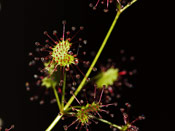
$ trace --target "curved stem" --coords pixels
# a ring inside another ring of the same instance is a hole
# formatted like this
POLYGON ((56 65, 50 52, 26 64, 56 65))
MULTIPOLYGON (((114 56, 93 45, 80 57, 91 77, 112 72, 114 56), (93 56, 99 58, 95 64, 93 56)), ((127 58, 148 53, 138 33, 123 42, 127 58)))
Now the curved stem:
POLYGON ((61 111, 62 108, 61 107, 60 99, 59 98, 57 90, 56 92, 56 87, 54 86, 52 87, 54 92, 57 103, 59 110, 61 111))
MULTIPOLYGON (((107 42, 110 35, 111 35, 111 31, 112 32, 119 17, 121 13, 121 12, 118 11, 112 24, 103 42, 97 54, 96 55, 96 56, 93 61, 91 65, 84 78, 78 87, 74 94, 76 96, 80 91, 84 85, 92 70, 101 54, 101 53, 103 50, 107 42)), ((75 98, 73 95, 65 106, 64 109, 65 110, 68 108, 75 98)))
MULTIPOLYGON (((121 13, 134 3, 138 0, 134 0, 128 4, 123 8, 118 11, 110 28, 100 48, 90 67, 87 72, 85 76, 78 87, 74 94, 76 96, 80 91, 83 87, 92 70, 101 54, 101 53, 103 50, 103 49, 105 46, 112 32, 119 17, 121 13)), ((48 131, 52 130, 52 129, 60 119, 63 115, 62 113, 62 115, 58 115, 48 128, 48 129, 45 130, 48 131)), ((65 111, 71 104, 75 98, 73 95, 69 100, 67 104, 65 105, 64 110, 65 111)), ((108 124, 111 122, 104 121, 106 120, 102 120, 100 121, 107 122, 108 124)), ((113 126, 117 128, 117 125, 113 124, 115 125, 113 126)))
MULTIPOLYGON (((105 46, 109 37, 111 34, 112 30, 113 30, 118 19, 121 13, 122 12, 118 11, 112 24, 102 44, 92 63, 85 76, 78 87, 74 94, 76 96, 80 91, 84 85, 92 70, 96 63, 98 59, 101 54, 101 53, 103 50, 103 49, 105 46)), ((58 115, 48 128, 48 129, 45 130, 48 131, 52 130, 52 129, 60 119, 62 116, 58 115)), ((67 110, 67 109, 71 104, 75 98, 76 97, 72 96, 67 103, 64 108, 64 111, 67 110)))

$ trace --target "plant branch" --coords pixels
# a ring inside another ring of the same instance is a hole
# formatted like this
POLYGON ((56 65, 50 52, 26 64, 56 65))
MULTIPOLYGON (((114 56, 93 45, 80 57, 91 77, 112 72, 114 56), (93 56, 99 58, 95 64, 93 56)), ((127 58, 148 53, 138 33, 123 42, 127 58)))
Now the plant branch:
POLYGON ((52 86, 55 96, 59 110, 61 111, 62 107, 61 106, 60 100, 58 94, 57 90, 56 92, 56 87, 54 86, 52 86))
MULTIPOLYGON (((124 7, 118 11, 110 28, 101 46, 94 59, 92 63, 85 76, 78 87, 74 94, 75 96, 80 92, 84 85, 92 70, 101 54, 101 53, 103 50, 112 32, 119 17, 121 13, 134 3, 138 0, 134 0, 128 4, 124 7)), ((52 129, 60 119, 63 115, 63 114, 59 115, 58 115, 48 128, 45 130, 48 131, 52 130, 52 129)), ((73 95, 69 100, 67 104, 65 105, 64 110, 64 111, 68 109, 66 108, 70 108, 69 107, 74 100, 75 98, 73 95)), ((105 120, 101 119, 99 119, 100 121, 108 124, 113 124, 105 120)), ((119 129, 120 128, 121 130, 121 127, 115 124, 111 125, 113 126, 119 129)))
POLYGON ((47 131, 51 131, 53 128, 61 118, 63 115, 64 114, 58 114, 58 115, 51 124, 46 130, 47 131))
POLYGON ((64 72, 64 81, 62 91, 62 102, 61 100, 62 106, 62 110, 64 108, 64 104, 65 94, 66 80, 66 72, 64 72))
POLYGON ((93 119, 95 119, 109 125, 116 128, 120 130, 122 130, 122 127, 118 125, 112 123, 108 121, 101 118, 98 118, 94 116, 90 115, 89 117, 93 119))
POLYGON ((120 8, 120 12, 122 12, 128 8, 130 6, 136 2, 138 0, 133 0, 130 2, 125 6, 121 9, 120 8))
MULTIPOLYGON (((120 15, 120 12, 117 12, 116 16, 107 34, 98 52, 96 55, 96 56, 93 61, 84 78, 77 89, 74 94, 76 96, 81 90, 90 74, 97 61, 101 54, 101 53, 103 50, 107 42, 109 37, 111 34, 111 33, 113 30, 118 19, 120 15)), ((64 109, 65 111, 71 104, 75 98, 73 95, 65 106, 64 109)))

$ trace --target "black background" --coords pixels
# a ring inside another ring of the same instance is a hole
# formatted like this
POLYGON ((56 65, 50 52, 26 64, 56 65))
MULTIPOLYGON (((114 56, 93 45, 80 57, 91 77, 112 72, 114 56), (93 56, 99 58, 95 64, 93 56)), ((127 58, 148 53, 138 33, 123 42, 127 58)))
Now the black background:
MULTIPOLYGON (((13 123, 16 131, 41 131, 45 130, 55 117, 57 113, 56 106, 48 104, 41 106, 36 102, 33 103, 29 101, 29 96, 25 89, 25 81, 31 80, 33 72, 29 72, 28 65, 29 60, 28 56, 28 52, 34 50, 34 42, 43 39, 43 31, 47 30, 51 32, 52 30, 60 28, 62 20, 66 19, 68 27, 82 25, 85 27, 84 36, 88 41, 88 51, 94 50, 97 51, 115 15, 115 11, 111 11, 108 13, 104 13, 100 7, 97 11, 93 11, 89 6, 90 0, 78 0, 74 1, 66 0, 41 0, 33 1, 35 0, 15 1, 5 0, 1 1, 2 7, 0 14, 0 29, 1 65, 0 102, 0 118, 2 118, 4 122, 4 127, 8 127, 13 123)), ((170 126, 173 121, 172 96, 170 89, 174 87, 170 83, 170 75, 172 70, 170 67, 170 63, 172 54, 169 47, 170 39, 166 38, 170 34, 164 30, 169 27, 164 23, 168 21, 163 10, 156 9, 152 10, 153 4, 147 4, 140 0, 122 14, 111 36, 100 60, 110 57, 115 58, 116 53, 121 49, 125 49, 128 55, 134 55, 136 58, 136 67, 138 70, 137 80, 135 82, 135 88, 126 90, 127 101, 131 103, 134 111, 132 112, 131 117, 143 114, 146 116, 146 120, 137 123, 141 131, 149 131, 174 129, 170 126)), ((91 129, 101 130, 104 129, 109 130, 108 126, 100 123, 98 126, 92 126, 91 129)), ((63 121, 57 126, 52 130, 62 130, 63 121)))

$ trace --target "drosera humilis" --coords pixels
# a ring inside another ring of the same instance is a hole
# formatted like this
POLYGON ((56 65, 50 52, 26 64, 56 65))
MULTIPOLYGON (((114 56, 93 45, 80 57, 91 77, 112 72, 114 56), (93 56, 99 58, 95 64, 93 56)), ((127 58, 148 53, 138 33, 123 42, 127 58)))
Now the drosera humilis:
POLYGON ((86 105, 81 105, 84 104, 84 101, 82 100, 79 101, 73 93, 74 92, 70 92, 75 98, 79 106, 71 106, 70 109, 67 110, 69 111, 65 111, 65 116, 75 117, 75 120, 69 125, 67 126, 66 124, 64 127, 65 130, 68 130, 68 128, 77 123, 76 128, 75 126, 76 131, 77 129, 81 130, 83 126, 86 130, 87 131, 89 131, 88 127, 93 121, 96 125, 97 124, 99 123, 92 118, 96 117, 100 117, 98 118, 102 119, 102 114, 101 116, 100 112, 105 112, 103 113, 109 114, 109 111, 103 109, 104 107, 113 106, 117 106, 117 103, 108 104, 104 105, 102 103, 102 97, 104 92, 105 86, 104 86, 98 99, 97 101, 96 97, 97 98, 96 90, 96 86, 94 86, 94 97, 93 95, 94 101, 92 102, 90 104, 86 98, 86 105), (69 110, 72 110, 71 113, 69 110))

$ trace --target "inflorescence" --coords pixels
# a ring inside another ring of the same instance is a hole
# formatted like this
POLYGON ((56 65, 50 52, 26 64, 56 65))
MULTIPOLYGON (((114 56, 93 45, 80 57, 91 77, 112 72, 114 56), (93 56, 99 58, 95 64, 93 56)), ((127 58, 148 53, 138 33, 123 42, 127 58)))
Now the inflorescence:
MULTIPOLYGON (((115 131, 117 128, 121 131, 137 131, 140 129, 133 124, 137 121, 145 119, 145 116, 139 116, 134 120, 130 122, 129 118, 128 111, 131 106, 128 102, 125 104, 127 108, 127 113, 124 108, 119 108, 123 116, 124 124, 120 126, 103 119, 102 114, 104 113, 109 114, 110 117, 114 117, 114 114, 110 114, 109 110, 103 109, 112 106, 117 106, 117 102, 110 103, 113 96, 119 97, 118 90, 115 89, 125 86, 132 87, 132 84, 128 81, 128 77, 133 76, 136 72, 136 70, 128 70, 122 67, 118 66, 109 59, 107 65, 101 65, 98 70, 98 73, 91 78, 85 78, 90 76, 91 71, 97 71, 97 67, 94 67, 114 27, 118 19, 120 14, 136 0, 97 0, 95 4, 90 3, 90 7, 96 10, 100 3, 106 6, 105 7, 104 12, 108 12, 110 4, 114 6, 117 12, 116 16, 98 52, 91 65, 89 61, 81 60, 79 56, 80 49, 83 44, 87 44, 87 41, 76 36, 85 28, 81 26, 75 33, 76 28, 72 26, 72 32, 66 30, 66 21, 62 21, 63 29, 61 35, 54 29, 53 34, 54 38, 50 36, 48 32, 44 30, 44 35, 48 38, 45 42, 45 44, 41 44, 40 42, 35 42, 36 47, 36 52, 42 56, 37 57, 32 53, 28 54, 34 58, 29 62, 29 66, 35 65, 37 61, 42 61, 42 68, 39 68, 39 74, 34 74, 34 78, 36 79, 36 83, 37 84, 33 85, 26 81, 26 87, 27 91, 30 91, 32 87, 38 86, 41 90, 29 99, 33 101, 37 99, 41 96, 40 104, 44 104, 44 95, 48 95, 50 89, 53 89, 55 96, 50 103, 57 102, 60 112, 57 117, 49 127, 47 131, 51 130, 62 117, 63 120, 66 116, 70 117, 75 118, 73 122, 69 125, 64 125, 64 130, 68 130, 72 125, 77 124, 75 128, 80 130, 84 128, 89 131, 89 125, 93 122, 96 124, 100 121, 109 125, 115 131), (81 90, 85 92, 80 95, 86 98, 86 103, 82 100, 78 100, 77 95, 81 90), (85 67, 89 67, 89 69, 85 75, 79 67, 80 65, 82 68, 82 64, 85 67), (65 94, 70 95, 66 92, 70 92, 71 97, 68 102, 65 98, 65 94), (71 106, 74 99, 76 100, 79 105, 71 106), (88 94, 90 89, 94 88, 94 92, 91 91, 90 94, 88 94), (91 95, 87 100, 86 94, 91 95), (105 96, 103 101, 102 99, 103 93, 105 96), (81 80, 81 76, 85 77, 81 80), (78 82, 79 86, 76 88, 78 82), (59 100, 61 95, 61 101, 59 100)), ((129 60, 133 61, 135 59, 132 55, 129 60)), ((14 128, 14 126, 10 126, 12 127, 4 131, 8 131, 14 128)), ((122 62, 127 60, 122 57, 122 62)), ((123 54, 125 50, 121 50, 121 54, 123 54)), ((85 50, 81 54, 86 55, 85 50)))
MULTIPOLYGON (((79 53, 82 46, 87 44, 87 40, 83 40, 81 37, 77 38, 77 34, 85 28, 82 26, 80 26, 79 30, 76 31, 76 27, 72 27, 72 32, 68 31, 66 31, 66 21, 63 21, 63 30, 61 38, 60 39, 56 30, 53 31, 53 35, 55 36, 55 39, 51 37, 47 31, 44 31, 44 35, 46 35, 49 39, 45 40, 46 44, 44 45, 38 42, 35 42, 37 53, 43 55, 38 57, 34 56, 34 53, 30 52, 28 56, 33 56, 33 60, 29 62, 29 66, 31 66, 35 65, 37 61, 41 61, 43 63, 44 67, 39 69, 41 75, 34 74, 34 78, 38 81, 36 81, 36 85, 33 85, 28 82, 26 82, 26 88, 28 91, 31 90, 31 86, 39 86, 43 90, 42 86, 46 88, 44 94, 48 94, 48 89, 53 87, 57 89, 58 93, 62 92, 61 88, 59 87, 63 85, 64 74, 65 75, 66 74, 67 79, 71 82, 67 82, 67 86, 71 88, 75 86, 81 77, 82 74, 83 78, 85 76, 83 72, 79 67, 79 63, 87 66, 89 65, 89 61, 85 61, 78 58, 79 53), (44 57, 45 53, 47 55, 44 57)), ((30 98, 32 100, 38 99, 38 93, 30 98)), ((80 53, 83 55, 87 55, 85 51, 84 51, 80 53)), ((44 100, 40 100, 40 104, 44 104, 44 100)), ((54 98, 51 102, 55 101, 55 99, 54 98)))
POLYGON ((111 5, 115 6, 116 10, 117 11, 118 11, 123 8, 126 4, 130 2, 132 0, 96 0, 96 4, 94 1, 95 4, 91 3, 88 5, 92 8, 94 9, 92 10, 96 10, 100 3, 105 6, 104 8, 104 12, 108 12, 109 10, 109 5, 113 4, 111 5))
POLYGON ((137 117, 136 119, 130 122, 128 113, 131 106, 129 103, 125 103, 125 104, 127 108, 127 112, 126 113, 124 108, 120 108, 121 113, 122 111, 124 123, 126 125, 123 125, 121 131, 138 131, 139 129, 139 128, 133 125, 136 121, 140 120, 144 120, 145 118, 146 117, 142 115, 137 117))
POLYGON ((85 102, 82 100, 79 101, 76 97, 71 91, 71 93, 75 98, 77 102, 80 106, 77 107, 77 106, 74 107, 73 105, 71 108, 72 112, 68 112, 66 113, 65 111, 65 115, 71 115, 72 117, 76 117, 76 119, 69 125, 67 126, 66 124, 64 127, 65 130, 68 130, 69 127, 76 123, 78 123, 76 127, 75 128, 75 129, 79 129, 78 128, 80 124, 80 130, 81 130, 83 126, 86 130, 87 131, 89 130, 88 127, 92 122, 95 122, 97 124, 98 122, 93 119, 97 117, 101 118, 102 118, 102 117, 99 112, 104 112, 108 114, 109 114, 109 111, 102 109, 105 107, 111 106, 112 105, 117 106, 117 103, 115 103, 103 105, 101 99, 102 101, 102 96, 104 92, 105 86, 103 86, 103 88, 99 97, 99 100, 96 100, 96 85, 94 88, 94 97, 93 95, 94 101, 90 103, 87 101, 86 100, 86 105, 81 105, 85 102))

